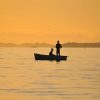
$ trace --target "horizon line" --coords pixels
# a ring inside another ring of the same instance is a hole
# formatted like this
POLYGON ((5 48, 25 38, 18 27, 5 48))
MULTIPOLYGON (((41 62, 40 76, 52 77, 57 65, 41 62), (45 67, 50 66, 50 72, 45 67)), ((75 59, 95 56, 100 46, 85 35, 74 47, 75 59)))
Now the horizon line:
MULTIPOLYGON (((52 43, 43 42, 39 43, 41 42, 31 43, 27 42, 23 43, 18 43, 10 42, 6 43, 4 42, 0 42, 0 44, 12 44, 16 45, 29 44, 43 44, 52 45, 56 44, 55 42, 54 44, 52 43)), ((76 43, 85 44, 83 43, 88 44, 91 43, 89 44, 96 43, 100 43, 99 41, 97 42, 64 42, 60 44, 72 43, 76 43)))

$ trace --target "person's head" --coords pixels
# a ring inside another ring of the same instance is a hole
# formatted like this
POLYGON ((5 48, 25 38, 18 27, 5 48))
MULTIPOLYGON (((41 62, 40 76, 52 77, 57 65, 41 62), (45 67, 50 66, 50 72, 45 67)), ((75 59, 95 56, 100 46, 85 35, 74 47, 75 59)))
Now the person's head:
POLYGON ((57 42, 59 45, 59 40, 57 42))
POLYGON ((53 51, 53 48, 51 48, 51 51, 53 51))

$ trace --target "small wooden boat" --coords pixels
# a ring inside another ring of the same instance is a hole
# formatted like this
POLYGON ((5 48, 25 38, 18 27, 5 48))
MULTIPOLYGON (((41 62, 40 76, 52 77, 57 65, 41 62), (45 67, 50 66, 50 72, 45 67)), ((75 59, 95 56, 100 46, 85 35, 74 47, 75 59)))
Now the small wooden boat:
POLYGON ((63 60, 67 60, 67 57, 69 56, 60 56, 52 55, 52 56, 41 54, 34 53, 35 59, 36 60, 54 60, 58 61, 63 60))

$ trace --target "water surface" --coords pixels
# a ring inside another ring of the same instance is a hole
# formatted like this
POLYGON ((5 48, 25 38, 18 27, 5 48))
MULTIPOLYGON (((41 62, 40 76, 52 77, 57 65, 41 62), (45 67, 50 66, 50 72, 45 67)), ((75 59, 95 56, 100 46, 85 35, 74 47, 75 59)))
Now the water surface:
POLYGON ((63 48, 61 52, 64 55, 68 55, 69 57, 67 61, 55 62, 57 61, 35 61, 34 58, 34 52, 46 54, 48 54, 48 53, 50 49, 48 48, 0 48, 0 100, 100 100, 100 49, 98 48, 63 48))

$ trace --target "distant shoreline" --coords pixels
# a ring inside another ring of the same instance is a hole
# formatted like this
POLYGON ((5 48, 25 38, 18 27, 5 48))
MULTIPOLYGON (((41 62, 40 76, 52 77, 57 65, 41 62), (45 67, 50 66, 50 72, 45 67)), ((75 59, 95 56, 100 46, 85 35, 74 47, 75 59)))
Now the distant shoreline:
MULTIPOLYGON (((35 48, 42 47, 54 47, 54 45, 46 43, 25 43, 21 44, 9 43, 0 43, 0 47, 31 47, 35 48)), ((62 46, 65 48, 100 48, 100 42, 92 43, 80 43, 71 42, 67 43, 63 43, 62 46)))

